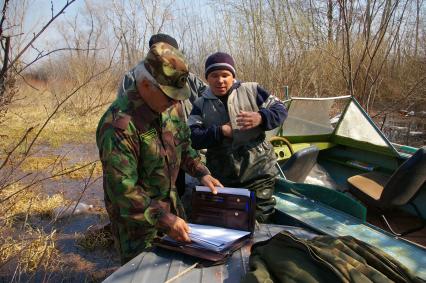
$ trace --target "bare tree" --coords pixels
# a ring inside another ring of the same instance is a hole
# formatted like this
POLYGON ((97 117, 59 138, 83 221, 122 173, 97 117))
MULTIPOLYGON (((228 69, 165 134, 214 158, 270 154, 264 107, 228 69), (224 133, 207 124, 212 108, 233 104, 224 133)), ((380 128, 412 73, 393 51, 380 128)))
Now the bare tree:
POLYGON ((329 42, 332 42, 333 40, 333 2, 332 0, 328 0, 327 5, 327 15, 328 25, 327 32, 328 30, 327 37, 329 42))
POLYGON ((156 0, 152 1, 142 0, 114 0, 107 7, 106 14, 109 22, 113 29, 113 33, 116 39, 120 41, 120 63, 123 70, 131 68, 135 64, 142 59, 147 46, 147 42, 150 36, 163 30, 172 23, 173 19, 171 10, 175 1, 173 0, 156 0))
POLYGON ((419 34, 420 16, 420 12, 421 2, 423 1, 417 0, 416 1, 416 15, 415 32, 415 39, 414 56, 416 56, 417 58, 418 52, 419 38, 419 34))
POLYGON ((26 40, 26 34, 23 30, 24 17, 27 10, 27 2, 23 1, 15 2, 13 7, 9 1, 5 1, 2 10, 2 17, 0 21, 0 32, 1 49, 2 67, 0 73, 0 119, 5 114, 8 106, 11 102, 17 91, 15 85, 17 76, 21 76, 22 71, 42 57, 40 56, 26 65, 22 60, 23 55, 31 48, 36 41, 46 30, 75 0, 68 0, 60 10, 55 15, 53 12, 53 2, 51 7, 52 13, 51 18, 35 33, 32 38, 26 40))
POLYGON ((349 95, 354 96, 354 87, 353 80, 352 65, 351 42, 351 34, 350 30, 351 26, 351 10, 352 5, 348 6, 348 2, 345 0, 339 0, 338 2, 340 10, 342 16, 342 20, 344 28, 344 34, 342 37, 342 46, 345 52, 343 53, 347 64, 348 65, 344 66, 347 72, 343 71, 344 77, 347 84, 347 90, 349 95))

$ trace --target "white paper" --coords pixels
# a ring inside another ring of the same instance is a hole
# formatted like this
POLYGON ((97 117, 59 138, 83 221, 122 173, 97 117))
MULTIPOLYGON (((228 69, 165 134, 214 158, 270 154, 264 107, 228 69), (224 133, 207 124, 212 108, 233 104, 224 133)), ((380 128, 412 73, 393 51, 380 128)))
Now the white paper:
POLYGON ((213 243, 224 244, 234 241, 251 233, 246 231, 239 230, 208 225, 204 225, 189 223, 188 225, 190 228, 190 235, 198 236, 205 240, 213 243))
MULTIPOLYGON (((218 191, 218 193, 227 194, 239 195, 244 196, 250 197, 250 192, 248 189, 242 188, 234 188, 226 187, 222 188, 220 187, 216 187, 216 188, 218 191)), ((210 188, 209 188, 205 186, 196 186, 196 191, 205 192, 211 192, 210 188)))
MULTIPOLYGON (((222 251, 231 246, 235 242, 240 239, 250 234, 250 232, 246 231, 232 229, 213 226, 188 223, 190 229, 189 236, 192 242, 192 243, 185 245, 198 248, 206 249, 218 252, 222 251)), ((177 242, 167 236, 165 239, 166 241, 177 242)))

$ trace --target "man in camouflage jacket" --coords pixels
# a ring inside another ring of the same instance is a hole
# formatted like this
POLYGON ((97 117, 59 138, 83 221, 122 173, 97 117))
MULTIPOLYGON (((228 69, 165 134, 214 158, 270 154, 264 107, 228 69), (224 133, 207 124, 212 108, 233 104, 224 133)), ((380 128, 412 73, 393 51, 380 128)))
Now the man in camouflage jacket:
POLYGON ((216 193, 214 186, 222 186, 219 181, 212 177, 209 171, 201 162, 196 152, 191 146, 189 138, 190 130, 183 120, 183 112, 179 101, 187 99, 190 91, 187 84, 188 68, 182 54, 175 48, 165 43, 157 43, 152 46, 145 59, 133 69, 133 79, 127 82, 124 95, 118 97, 112 104, 100 120, 97 130, 96 137, 103 168, 103 183, 106 208, 110 218, 115 244, 120 253, 122 264, 128 261, 145 249, 151 247, 153 239, 161 232, 179 241, 190 241, 188 235, 189 229, 185 221, 185 214, 174 184, 180 167, 216 193))
MULTIPOLYGON (((182 107, 185 121, 186 122, 189 116, 192 109, 192 105, 197 98, 201 96, 203 92, 207 90, 207 85, 199 78, 193 73, 189 72, 187 78, 187 82, 190 90, 190 94, 188 99, 183 100, 179 101, 182 107)), ((158 33, 151 36, 149 40, 149 48, 151 48, 154 44, 162 42, 170 45, 179 50, 179 46, 176 39, 167 34, 162 33, 158 33)), ((135 80, 133 75, 135 71, 132 69, 125 75, 122 81, 117 93, 118 97, 123 96, 125 93, 127 87, 131 82, 135 80)), ((178 176, 176 181, 176 185, 178 192, 179 196, 183 196, 185 192, 186 187, 185 180, 185 173, 183 170, 179 170, 178 176)))

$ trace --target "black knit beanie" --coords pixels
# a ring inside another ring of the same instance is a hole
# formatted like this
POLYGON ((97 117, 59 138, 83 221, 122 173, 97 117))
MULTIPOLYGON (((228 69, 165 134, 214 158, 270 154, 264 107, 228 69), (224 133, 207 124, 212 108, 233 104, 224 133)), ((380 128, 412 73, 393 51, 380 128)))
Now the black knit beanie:
POLYGON ((163 42, 168 44, 172 46, 177 49, 178 49, 178 44, 176 40, 172 37, 166 34, 160 33, 152 35, 149 41, 149 48, 153 47, 151 46, 159 42, 163 42))
POLYGON ((207 79, 208 75, 212 72, 218 70, 227 70, 231 72, 234 78, 235 78, 235 64, 233 59, 232 56, 226 53, 222 52, 216 52, 208 57, 205 64, 205 78, 207 79))

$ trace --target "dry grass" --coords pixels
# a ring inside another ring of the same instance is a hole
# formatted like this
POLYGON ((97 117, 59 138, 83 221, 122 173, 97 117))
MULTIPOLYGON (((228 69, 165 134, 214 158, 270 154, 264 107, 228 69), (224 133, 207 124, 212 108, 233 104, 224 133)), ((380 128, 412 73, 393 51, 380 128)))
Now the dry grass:
POLYGON ((69 160, 65 157, 62 157, 58 155, 53 155, 55 156, 33 156, 25 158, 24 162, 21 164, 20 168, 25 172, 35 172, 49 169, 60 168, 60 170, 63 170, 64 166, 63 162, 69 160))
POLYGON ((33 156, 25 158, 24 162, 21 164, 20 168, 25 172, 38 172, 42 171, 46 172, 49 171, 53 175, 61 175, 52 178, 54 179, 58 179, 62 177, 66 177, 77 180, 86 179, 90 177, 95 178, 102 176, 102 166, 99 160, 93 164, 85 163, 75 163, 71 165, 64 164, 70 160, 65 157, 57 155, 53 155, 51 156, 33 156))
MULTIPOLYGON (((23 135, 29 127, 34 127, 34 129, 20 147, 21 153, 26 147, 52 112, 54 111, 55 104, 51 102, 57 100, 51 93, 44 91, 38 91, 28 88, 23 87, 18 101, 10 105, 4 121, 0 128, 0 151, 8 152, 23 135)), ((74 112, 60 111, 51 119, 38 138, 38 144, 46 144, 53 147, 58 147, 66 143, 88 143, 95 142, 95 131, 101 114, 105 107, 98 112, 81 116, 76 116, 74 112)), ((81 96, 86 95, 82 92, 81 96)))
MULTIPOLYGON (((95 130, 99 119, 99 115, 88 116, 84 117, 76 118, 66 114, 60 114, 56 117, 54 117, 42 132, 39 137, 38 143, 43 144, 47 144, 53 147, 58 147, 66 143, 81 143, 94 142, 95 130)), ((32 139, 47 117, 44 109, 22 108, 12 108, 7 117, 10 123, 3 124, 0 130, 0 148, 5 149, 11 148, 23 135, 30 126, 35 127, 31 134, 27 137, 27 142, 24 142, 21 148, 24 149, 32 139), (19 111, 21 115, 18 115, 13 111, 19 111)))
POLYGON ((50 196, 46 196, 40 193, 34 188, 22 191, 23 185, 18 183, 0 192, 0 198, 3 200, 0 205, 0 211, 1 215, 0 220, 0 268, 9 263, 14 264, 15 268, 21 273, 31 273, 37 270, 50 270, 55 266, 59 266, 59 252, 55 245, 56 237, 56 232, 54 231, 47 233, 38 228, 34 228, 29 224, 34 217, 47 216, 51 216, 55 208, 65 205, 69 202, 64 199, 63 195, 57 194, 50 196), (8 196, 13 196, 6 200, 8 196))
POLYGON ((15 223, 24 221, 33 216, 52 216, 54 209, 63 206, 69 205, 70 201, 66 200, 62 194, 55 194, 51 196, 47 196, 40 193, 35 189, 20 191, 24 185, 19 184, 15 184, 6 189, 1 191, 0 194, 1 199, 5 199, 10 196, 13 196, 0 204, 0 213, 1 211, 0 224, 4 227, 12 227, 15 223))
POLYGON ((85 233, 76 235, 77 239, 77 245, 85 250, 90 251, 97 249, 106 249, 112 246, 113 240, 111 232, 109 226, 99 227, 89 227, 85 233))
POLYGON ((33 272, 41 267, 45 270, 51 268, 54 264, 52 263, 58 264, 59 257, 58 259, 59 252, 55 245, 55 236, 56 232, 54 231, 49 234, 46 233, 41 230, 35 230, 28 227, 22 237, 8 237, 0 239, 0 266, 14 259, 18 264, 20 272, 33 272))
POLYGON ((95 165, 84 166, 86 164, 82 163, 77 163, 73 165, 73 166, 66 169, 66 171, 71 171, 67 176, 72 179, 86 179, 90 177, 95 178, 100 177, 102 174, 102 166, 100 160, 93 164, 95 165), (72 172, 72 170, 80 167, 82 167, 82 168, 72 172))

